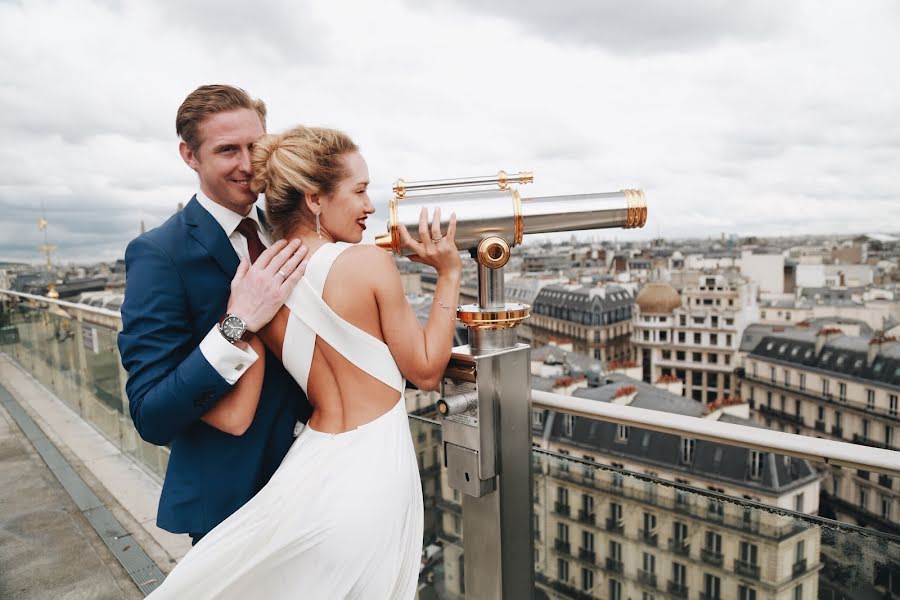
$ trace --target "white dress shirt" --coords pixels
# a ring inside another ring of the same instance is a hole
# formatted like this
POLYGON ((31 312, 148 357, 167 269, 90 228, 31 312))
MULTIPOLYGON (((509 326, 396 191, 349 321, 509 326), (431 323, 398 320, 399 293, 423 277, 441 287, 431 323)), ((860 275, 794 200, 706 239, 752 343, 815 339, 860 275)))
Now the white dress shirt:
MULTIPOLYGON (((240 377, 259 357, 252 347, 243 350, 225 340, 216 324, 205 337, 199 346, 202 353, 213 368, 227 381, 233 385, 240 377)), ((249 258, 247 239, 236 230, 244 217, 209 199, 202 191, 198 191, 196 197, 201 206, 208 211, 224 231, 239 258, 249 258)), ((267 248, 272 244, 271 239, 259 220, 258 212, 255 207, 246 218, 250 218, 256 222, 260 240, 267 248)))

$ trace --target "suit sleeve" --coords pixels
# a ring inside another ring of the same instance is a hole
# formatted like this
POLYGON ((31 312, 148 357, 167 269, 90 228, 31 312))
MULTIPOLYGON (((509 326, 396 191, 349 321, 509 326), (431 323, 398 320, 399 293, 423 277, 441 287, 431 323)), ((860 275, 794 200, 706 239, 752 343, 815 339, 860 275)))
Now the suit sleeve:
POLYGON ((171 257, 153 241, 143 236, 131 242, 126 251, 126 292, 121 310, 123 327, 118 337, 118 344, 124 367, 128 373, 126 388, 131 416, 137 430, 143 439, 153 444, 165 445, 199 419, 231 386, 208 361, 193 338, 185 285, 171 257))

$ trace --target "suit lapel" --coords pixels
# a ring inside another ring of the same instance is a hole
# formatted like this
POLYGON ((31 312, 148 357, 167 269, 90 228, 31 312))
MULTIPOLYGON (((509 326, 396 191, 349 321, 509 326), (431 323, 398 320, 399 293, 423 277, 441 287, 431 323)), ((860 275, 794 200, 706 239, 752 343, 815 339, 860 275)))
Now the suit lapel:
POLYGON ((233 277, 239 264, 239 259, 223 229, 207 210, 203 208, 194 196, 184 209, 185 222, 189 227, 190 234, 199 244, 205 248, 210 255, 218 264, 228 277, 233 277))

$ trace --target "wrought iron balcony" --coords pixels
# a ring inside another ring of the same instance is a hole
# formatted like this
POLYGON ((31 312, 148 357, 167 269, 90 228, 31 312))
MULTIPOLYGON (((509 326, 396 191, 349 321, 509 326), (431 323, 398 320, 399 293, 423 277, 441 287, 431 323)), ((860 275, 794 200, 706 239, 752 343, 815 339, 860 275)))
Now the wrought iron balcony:
POLYGON ((669 550, 675 554, 686 556, 690 556, 690 544, 686 540, 673 538, 668 538, 668 546, 669 550))
POLYGON ((734 564, 734 571, 738 574, 750 578, 759 580, 760 576, 760 566, 754 563, 752 563, 739 559, 735 559, 734 564))
POLYGON ((805 425, 804 418, 800 415, 764 405, 760 405, 758 409, 760 413, 780 419, 801 425, 805 425))
POLYGON ((578 556, 581 561, 587 562, 593 564, 596 562, 596 555, 595 551, 583 548, 579 548, 578 556))
POLYGON ((705 562, 717 566, 722 566, 723 562, 723 555, 719 552, 711 549, 705 548, 701 548, 701 559, 705 562))
POLYGON ((564 503, 557 501, 554 504, 554 512, 559 515, 566 516, 570 516, 570 506, 568 503, 564 503))
POLYGON ((877 441, 873 439, 867 437, 860 434, 853 434, 853 439, 854 443, 860 444, 876 448, 888 449, 889 450, 894 450, 895 448, 888 444, 884 442, 877 441))
POLYGON ((558 552, 564 554, 569 555, 571 554, 570 547, 570 542, 568 541, 557 538, 554 542, 554 549, 558 552))
POLYGON ((658 542, 658 533, 654 530, 649 530, 639 529, 639 537, 642 542, 649 545, 653 546, 657 546, 658 542))
POLYGON ((688 587, 682 583, 671 580, 669 580, 667 584, 667 592, 672 596, 678 598, 688 598, 688 587))
POLYGON ((647 586, 655 588, 657 587, 657 576, 655 573, 646 571, 642 569, 637 570, 638 581, 647 586))
POLYGON ((613 533, 624 534, 624 521, 620 520, 608 518, 606 520, 606 530, 613 533))
POLYGON ((623 561, 610 558, 605 559, 605 568, 608 572, 617 573, 623 573, 624 569, 623 561))
POLYGON ((792 567, 792 576, 795 577, 799 576, 807 571, 807 559, 802 559, 802 560, 795 562, 792 567))
POLYGON ((578 521, 584 523, 592 525, 596 524, 596 514, 592 511, 588 512, 583 509, 579 509, 578 514, 578 521))
POLYGON ((825 422, 820 420, 816 420, 814 424, 815 431, 816 430, 824 433, 826 430, 826 426, 825 422))

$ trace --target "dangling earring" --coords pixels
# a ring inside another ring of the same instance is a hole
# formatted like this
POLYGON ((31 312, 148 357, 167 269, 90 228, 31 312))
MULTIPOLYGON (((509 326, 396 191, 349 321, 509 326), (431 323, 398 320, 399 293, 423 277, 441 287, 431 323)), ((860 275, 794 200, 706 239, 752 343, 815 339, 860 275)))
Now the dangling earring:
POLYGON ((315 216, 316 224, 316 230, 318 238, 322 239, 320 221, 320 216, 317 212, 315 216))

